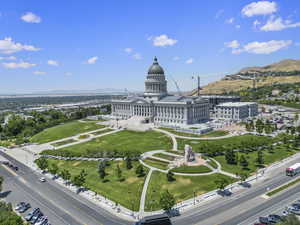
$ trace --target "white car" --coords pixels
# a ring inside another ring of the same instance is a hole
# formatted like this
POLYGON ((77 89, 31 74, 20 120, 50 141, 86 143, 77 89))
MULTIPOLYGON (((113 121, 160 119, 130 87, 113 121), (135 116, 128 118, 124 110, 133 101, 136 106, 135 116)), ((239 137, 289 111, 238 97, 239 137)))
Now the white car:
POLYGON ((42 177, 38 180, 41 182, 46 182, 46 179, 43 177, 42 177))

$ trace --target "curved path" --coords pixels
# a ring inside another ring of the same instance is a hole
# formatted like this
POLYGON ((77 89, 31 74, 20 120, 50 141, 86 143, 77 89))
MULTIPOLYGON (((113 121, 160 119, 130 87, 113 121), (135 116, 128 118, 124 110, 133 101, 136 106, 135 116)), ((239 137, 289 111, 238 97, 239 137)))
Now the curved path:
POLYGON ((175 135, 167 131, 161 129, 155 128, 154 130, 165 134, 169 136, 172 140, 173 144, 173 148, 172 150, 176 151, 178 150, 178 146, 177 142, 176 137, 175 135))

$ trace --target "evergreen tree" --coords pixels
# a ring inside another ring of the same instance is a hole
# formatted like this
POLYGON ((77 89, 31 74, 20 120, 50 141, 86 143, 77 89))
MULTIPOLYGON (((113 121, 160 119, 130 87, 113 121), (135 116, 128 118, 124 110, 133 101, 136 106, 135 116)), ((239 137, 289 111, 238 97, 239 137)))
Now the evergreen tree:
POLYGON ((166 175, 168 182, 172 182, 175 181, 174 174, 174 173, 169 170, 167 174, 166 175))
POLYGON ((71 176, 70 172, 67 170, 65 169, 61 171, 60 175, 62 178, 63 179, 68 182, 70 180, 71 176))
POLYGON ((58 173, 59 169, 57 165, 57 164, 54 163, 50 165, 52 166, 49 168, 49 172, 53 174, 54 175, 56 175, 58 173))
POLYGON ((235 159, 237 159, 236 154, 233 150, 228 150, 230 151, 226 151, 225 154, 225 159, 228 164, 237 164, 237 160, 235 159))
POLYGON ((46 170, 48 167, 48 161, 43 157, 40 158, 35 161, 38 167, 42 170, 46 170))
POLYGON ((126 158, 126 167, 128 170, 132 169, 133 165, 132 167, 132 162, 131 158, 127 157, 126 158))
POLYGON ((106 175, 105 169, 106 165, 104 161, 102 161, 99 165, 98 172, 101 179, 104 180, 104 179, 106 175))
POLYGON ((248 166, 248 162, 244 155, 243 154, 240 158, 240 165, 244 168, 242 169, 246 169, 248 166))
POLYGON ((223 191, 228 184, 229 186, 229 181, 223 177, 218 177, 215 181, 215 183, 218 189, 223 191))
POLYGON ((116 169, 116 174, 118 181, 123 181, 124 180, 122 176, 122 171, 118 163, 116 169))
POLYGON ((138 167, 136 169, 136 173, 138 177, 141 177, 145 175, 144 169, 142 165, 138 165, 138 167))
POLYGON ((257 162, 261 167, 264 163, 264 158, 263 153, 261 150, 257 152, 257 159, 256 160, 257 162))

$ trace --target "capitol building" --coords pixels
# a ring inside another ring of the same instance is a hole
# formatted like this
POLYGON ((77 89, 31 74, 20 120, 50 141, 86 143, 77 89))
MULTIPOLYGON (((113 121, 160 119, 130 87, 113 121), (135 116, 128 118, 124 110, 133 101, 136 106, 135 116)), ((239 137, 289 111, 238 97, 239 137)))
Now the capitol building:
POLYGON ((155 56, 153 64, 150 67, 145 82, 145 90, 143 96, 138 97, 132 96, 125 99, 112 101, 112 116, 119 119, 129 119, 133 117, 141 118, 150 123, 165 125, 176 125, 174 126, 197 124, 209 120, 209 101, 200 97, 193 97, 169 95, 167 89, 167 81, 163 69, 159 64, 155 56))

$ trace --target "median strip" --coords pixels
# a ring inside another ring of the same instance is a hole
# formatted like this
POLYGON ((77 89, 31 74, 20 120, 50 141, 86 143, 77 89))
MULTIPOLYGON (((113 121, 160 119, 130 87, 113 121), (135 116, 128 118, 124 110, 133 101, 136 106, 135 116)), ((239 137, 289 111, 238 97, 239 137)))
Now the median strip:
POLYGON ((275 194, 294 185, 300 182, 300 178, 297 179, 292 181, 284 185, 280 186, 280 187, 273 190, 267 193, 266 195, 270 197, 275 194))

